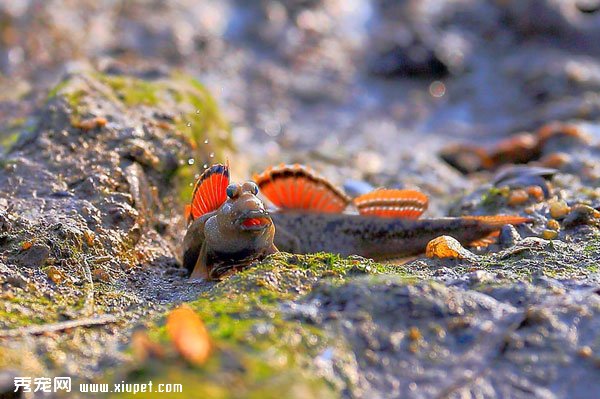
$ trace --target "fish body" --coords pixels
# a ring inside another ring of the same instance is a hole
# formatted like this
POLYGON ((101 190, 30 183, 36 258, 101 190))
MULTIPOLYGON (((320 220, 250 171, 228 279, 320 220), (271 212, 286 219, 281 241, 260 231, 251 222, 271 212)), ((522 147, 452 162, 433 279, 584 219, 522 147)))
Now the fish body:
POLYGON ((427 208, 428 197, 415 190, 378 189, 350 200, 343 191, 305 167, 298 165, 282 165, 255 176, 256 183, 229 184, 228 166, 214 165, 198 178, 189 210, 189 224, 184 240, 183 264, 193 278, 218 279, 280 250, 300 254, 323 252, 335 253, 343 256, 358 255, 379 260, 406 257, 424 252, 428 242, 442 235, 450 235, 465 245, 485 238, 507 224, 526 223, 527 218, 516 216, 467 216, 451 218, 418 219, 427 208), (272 212, 267 212, 263 202, 257 196, 260 187, 264 196, 278 208, 272 212), (351 206, 356 213, 347 213, 351 206))
MULTIPOLYGON (((407 220, 348 214, 322 214, 299 212, 272 212, 271 217, 275 225, 275 233, 274 243, 279 250, 301 254, 320 252, 336 253, 343 256, 358 255, 379 260, 398 258, 423 253, 429 241, 442 235, 449 235, 455 238, 465 246, 496 231, 504 224, 508 224, 511 220, 500 220, 496 222, 491 220, 455 217, 428 219, 407 220)), ((521 221, 517 219, 512 223, 521 221)))

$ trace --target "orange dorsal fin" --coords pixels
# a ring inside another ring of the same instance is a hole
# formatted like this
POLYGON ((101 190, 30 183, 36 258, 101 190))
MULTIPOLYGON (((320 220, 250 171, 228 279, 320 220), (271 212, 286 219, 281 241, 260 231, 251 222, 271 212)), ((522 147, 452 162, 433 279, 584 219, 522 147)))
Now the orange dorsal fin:
POLYGON ((355 198, 353 202, 361 215, 369 215, 388 218, 416 219, 428 208, 428 197, 424 194, 418 191, 412 190, 388 189, 379 189, 355 198))
POLYGON ((290 165, 282 164, 276 167, 271 167, 260 174, 255 174, 254 178, 262 193, 266 197, 276 206, 281 209, 291 209, 311 211, 326 213, 338 213, 343 211, 351 201, 340 188, 336 187, 326 179, 316 174, 312 169, 298 164, 290 165))
POLYGON ((533 220, 530 218, 514 215, 495 215, 493 216, 462 216, 463 219, 470 220, 476 220, 482 223, 488 227, 500 229, 505 225, 511 224, 515 225, 532 222, 533 220))
POLYGON ((189 220, 193 220, 207 213, 217 210, 227 199, 226 191, 229 184, 229 169, 228 165, 218 164, 214 164, 203 172, 201 176, 197 179, 193 192, 189 213, 189 220))

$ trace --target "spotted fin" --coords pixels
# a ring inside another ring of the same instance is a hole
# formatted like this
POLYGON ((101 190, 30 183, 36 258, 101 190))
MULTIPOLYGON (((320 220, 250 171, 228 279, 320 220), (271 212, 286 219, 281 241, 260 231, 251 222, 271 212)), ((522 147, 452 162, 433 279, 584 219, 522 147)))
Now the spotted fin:
POLYGON ((290 165, 282 164, 276 167, 271 167, 260 174, 254 175, 254 179, 265 197, 269 199, 274 205, 281 209, 291 209, 311 211, 326 213, 338 213, 343 211, 351 201, 340 188, 336 187, 326 179, 316 174, 312 169, 298 164, 290 165))
POLYGON ((462 216, 463 219, 470 220, 476 220, 482 223, 487 227, 501 229, 505 225, 511 224, 516 225, 525 223, 529 223, 533 221, 531 218, 524 217, 513 215, 495 215, 493 216, 462 216))
POLYGON ((386 189, 379 189, 355 198, 353 202, 361 215, 368 215, 389 218, 416 219, 428 208, 428 197, 424 194, 418 191, 412 190, 386 189))
POLYGON ((227 199, 226 190, 229 183, 229 169, 228 165, 218 164, 214 164, 203 172, 196 182, 195 185, 190 206, 188 220, 193 220, 207 213, 217 210, 227 199))

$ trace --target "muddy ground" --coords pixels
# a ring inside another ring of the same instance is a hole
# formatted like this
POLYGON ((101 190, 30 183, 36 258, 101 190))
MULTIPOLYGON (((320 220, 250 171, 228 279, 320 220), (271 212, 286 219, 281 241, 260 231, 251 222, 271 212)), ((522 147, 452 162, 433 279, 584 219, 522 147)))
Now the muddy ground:
POLYGON ((0 325, 0 391, 12 391, 13 376, 72 376, 76 382, 155 381, 184 384, 184 397, 371 397, 595 398, 600 392, 599 202, 600 72, 600 6, 593 1, 308 1, 215 1, 141 2, 29 1, 0 3, 0 325), (270 164, 284 162, 307 163, 350 191, 363 184, 420 188, 432 197, 427 216, 506 213, 532 217, 533 225, 503 230, 497 242, 462 261, 420 257, 400 266, 326 254, 303 256, 281 254, 218 284, 189 282, 179 266, 183 203, 190 197, 190 183, 206 164, 229 159, 236 179, 245 179, 270 164), (175 353, 164 329, 164 313, 184 301, 205 321, 216 348, 206 364, 193 367, 175 353), (501 176, 497 170, 514 162, 528 166, 501 176), (160 355, 139 343, 147 339, 165 349, 160 355))

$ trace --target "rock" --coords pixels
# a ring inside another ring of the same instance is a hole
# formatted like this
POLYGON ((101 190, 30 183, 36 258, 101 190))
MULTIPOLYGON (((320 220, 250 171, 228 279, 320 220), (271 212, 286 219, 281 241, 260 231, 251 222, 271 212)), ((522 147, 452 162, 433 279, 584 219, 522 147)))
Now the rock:
POLYGON ((499 239, 498 237, 498 244, 503 248, 507 248, 513 246, 521 240, 521 236, 513 225, 506 225, 501 228, 499 239))
POLYGON ((16 262, 21 266, 29 268, 33 268, 38 269, 44 266, 50 255, 50 250, 48 246, 40 244, 35 244, 22 251, 16 258, 16 262))
POLYGON ((550 229, 544 229, 542 233, 542 238, 546 240, 552 240, 557 238, 558 236, 558 231, 550 229))
POLYGON ((563 221, 563 227, 568 228, 574 227, 580 225, 591 225, 596 226, 600 225, 600 212, 593 208, 589 206, 581 204, 573 206, 568 214, 563 221))
POLYGON ((561 200, 556 200, 558 201, 553 201, 549 202, 549 209, 551 217, 555 219, 561 219, 565 217, 570 211, 571 210, 569 206, 565 202, 561 200))
MULTIPOLYGON (((198 166, 186 163, 193 158, 200 164, 210 161, 209 152, 219 153, 228 146, 229 138, 222 119, 207 92, 195 81, 182 75, 145 80, 121 75, 107 75, 91 72, 69 75, 41 104, 28 133, 22 136, 0 160, 0 281, 7 292, 0 300, 0 328, 3 332, 35 324, 52 324, 64 318, 76 320, 99 314, 113 314, 130 325, 177 297, 195 296, 198 288, 185 285, 182 278, 165 279, 163 273, 177 265, 178 243, 183 231, 182 211, 163 212, 167 209, 182 209, 198 166), (202 127, 186 128, 185 118, 192 118, 202 127), (160 116, 166 108, 177 116, 168 121, 160 116), (160 236, 155 229, 159 222, 165 225, 160 236), (200 106, 204 110, 201 115, 195 112, 200 106), (146 265, 143 271, 135 267, 140 264, 146 265), (172 289, 179 284, 183 289, 172 289)), ((119 331, 109 323, 96 329, 78 330, 81 343, 73 342, 72 330, 53 336, 60 348, 43 349, 48 337, 41 336, 4 340, 0 343, 0 371, 8 361, 12 366, 40 375, 32 365, 41 353, 56 360, 52 374, 89 378, 102 371, 97 366, 105 356, 112 367, 123 359, 117 350, 117 341, 125 342, 129 326, 119 331), (20 356, 8 357, 13 349, 20 356)))
POLYGON ((441 236, 432 240, 427 244, 426 251, 426 256, 430 258, 448 259, 474 259, 476 256, 463 247, 457 240, 449 236, 441 236))

